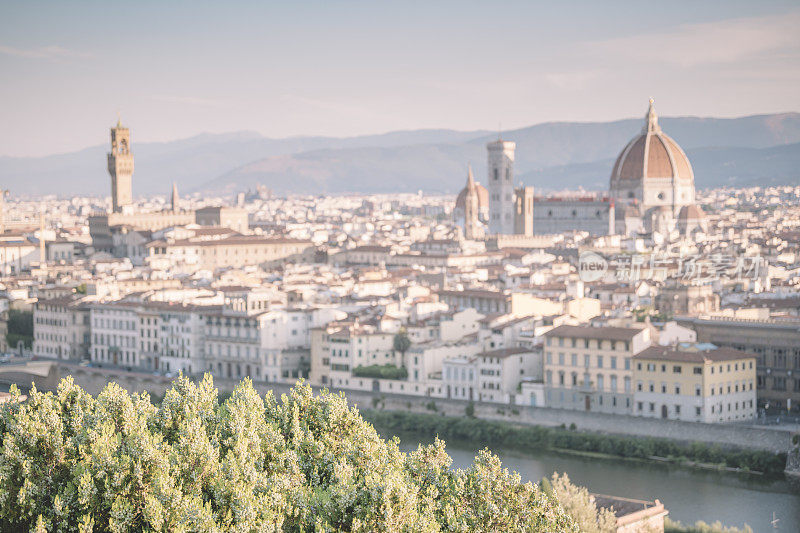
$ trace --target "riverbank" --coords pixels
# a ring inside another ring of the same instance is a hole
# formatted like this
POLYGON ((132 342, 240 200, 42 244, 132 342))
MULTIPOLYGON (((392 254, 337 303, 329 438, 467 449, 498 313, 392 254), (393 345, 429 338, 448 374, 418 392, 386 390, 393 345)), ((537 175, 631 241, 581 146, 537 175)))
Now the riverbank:
POLYGON ((744 472, 762 473, 767 476, 782 477, 786 462, 786 454, 711 445, 697 442, 686 444, 662 438, 607 435, 582 432, 573 429, 520 425, 503 421, 494 421, 468 417, 454 417, 434 414, 367 409, 361 411, 362 416, 374 425, 378 431, 385 435, 396 433, 413 434, 423 437, 437 436, 446 440, 480 442, 481 446, 500 447, 522 451, 538 450, 563 451, 597 454, 618 459, 632 459, 651 462, 672 463, 687 466, 744 472))

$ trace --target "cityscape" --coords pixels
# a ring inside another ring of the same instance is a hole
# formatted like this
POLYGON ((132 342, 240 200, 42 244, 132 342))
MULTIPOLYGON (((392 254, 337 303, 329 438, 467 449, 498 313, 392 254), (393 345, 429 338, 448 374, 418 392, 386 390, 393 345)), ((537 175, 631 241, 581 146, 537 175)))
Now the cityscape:
MULTIPOLYGON (((514 118, 509 129, 385 129, 354 131, 302 137, 216 131, 191 138, 155 129, 153 117, 96 105, 106 124, 85 138, 103 140, 102 149, 87 142, 34 153, 10 136, 0 164, 0 525, 3 531, 541 531, 729 533, 800 530, 800 115, 797 110, 800 40, 792 31, 777 43, 790 59, 773 80, 776 111, 758 112, 746 104, 709 111, 725 118, 697 118, 672 90, 628 96, 607 104, 633 111, 550 122, 514 118)), ((750 7, 730 6, 730 16, 717 15, 724 31, 760 42, 755 27, 767 20, 783 32, 800 14, 791 3, 773 2, 751 20, 750 7)), ((25 51, 9 39, 0 49, 0 63, 24 75, 14 60, 49 60, 58 71, 92 56, 51 47, 25 51)), ((33 21, 25 10, 2 7, 14 21, 33 21)), ((195 103, 224 115, 226 106, 195 103)), ((662 41, 678 50, 685 37, 662 41)), ((669 67, 690 72, 689 60, 669 67)), ((264 6, 278 20, 287 13, 264 6)))

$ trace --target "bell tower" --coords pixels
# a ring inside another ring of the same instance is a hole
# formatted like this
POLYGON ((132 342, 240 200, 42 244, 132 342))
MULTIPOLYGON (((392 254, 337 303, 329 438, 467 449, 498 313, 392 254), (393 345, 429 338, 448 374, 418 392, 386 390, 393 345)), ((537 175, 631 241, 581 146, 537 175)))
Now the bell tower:
POLYGON ((111 179, 112 210, 116 213, 122 212, 124 207, 132 205, 132 176, 134 168, 133 155, 130 150, 130 132, 128 128, 121 125, 119 118, 116 126, 111 129, 111 150, 108 154, 108 169, 111 179))
POLYGON ((489 201, 490 213, 489 228, 491 234, 514 234, 514 174, 514 164, 515 142, 499 140, 488 143, 488 191, 490 195, 489 201))

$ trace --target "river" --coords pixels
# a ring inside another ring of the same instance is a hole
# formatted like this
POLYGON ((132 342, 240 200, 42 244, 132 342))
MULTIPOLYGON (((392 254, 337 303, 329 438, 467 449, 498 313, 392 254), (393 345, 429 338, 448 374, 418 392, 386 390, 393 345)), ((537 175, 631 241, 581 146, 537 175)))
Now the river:
MULTIPOLYGON (((518 471, 524 480, 538 482, 543 476, 549 476, 555 471, 568 473, 574 483, 585 486, 592 492, 646 500, 659 499, 669 511, 669 517, 687 524, 700 520, 708 522, 721 521, 724 525, 741 527, 745 523, 751 526, 755 533, 798 532, 800 528, 800 494, 793 492, 786 480, 766 479, 760 476, 701 470, 673 466, 621 460, 588 458, 576 455, 537 451, 530 454, 500 449, 495 451, 506 467, 518 471), (780 521, 774 529, 771 522, 774 513, 780 521)), ((456 469, 470 466, 479 447, 461 443, 448 443, 447 448, 456 469)), ((416 448, 419 438, 401 437, 401 449, 408 451, 416 448)))

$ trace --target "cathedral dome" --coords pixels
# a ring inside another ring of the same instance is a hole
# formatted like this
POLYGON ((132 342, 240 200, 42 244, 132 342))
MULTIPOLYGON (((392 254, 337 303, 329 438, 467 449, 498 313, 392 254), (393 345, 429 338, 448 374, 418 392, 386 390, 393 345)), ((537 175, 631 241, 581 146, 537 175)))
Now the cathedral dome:
MULTIPOLYGON (((475 183, 478 197, 478 205, 479 211, 488 210, 489 206, 489 194, 487 189, 478 183, 475 183)), ((467 189, 465 186, 461 191, 457 197, 454 209, 463 211, 465 210, 465 204, 467 193, 467 189)))
POLYGON ((619 186, 626 186, 634 182, 652 179, 664 178, 693 183, 694 179, 692 167, 685 153, 674 140, 662 132, 658 124, 658 118, 651 99, 645 125, 641 133, 632 139, 620 153, 614 165, 611 177, 611 188, 614 189, 619 186))

